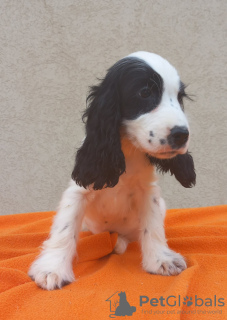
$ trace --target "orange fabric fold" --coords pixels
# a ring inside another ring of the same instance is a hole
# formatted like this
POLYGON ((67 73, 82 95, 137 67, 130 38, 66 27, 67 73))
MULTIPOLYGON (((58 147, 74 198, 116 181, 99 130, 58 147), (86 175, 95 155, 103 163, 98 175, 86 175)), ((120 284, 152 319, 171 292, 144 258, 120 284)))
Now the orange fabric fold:
POLYGON ((93 235, 89 232, 81 232, 78 247, 78 258, 73 261, 73 268, 77 281, 58 290, 46 291, 41 289, 28 277, 27 273, 30 265, 38 254, 40 245, 48 236, 55 212, 48 212, 21 214, 6 216, 0 216, 0 319, 8 320, 57 319, 101 320, 110 318, 129 319, 153 319, 157 320, 198 319, 227 319, 227 206, 216 206, 212 207, 187 209, 173 209, 168 211, 165 222, 167 239, 170 248, 180 253, 186 257, 188 268, 179 275, 168 277, 148 274, 141 269, 141 254, 139 244, 135 242, 131 243, 123 255, 117 255, 112 252, 117 239, 117 233, 111 234, 107 232, 97 235, 93 235), (117 315, 116 308, 124 303, 120 297, 120 292, 125 292, 127 305, 132 314, 127 316, 117 315))

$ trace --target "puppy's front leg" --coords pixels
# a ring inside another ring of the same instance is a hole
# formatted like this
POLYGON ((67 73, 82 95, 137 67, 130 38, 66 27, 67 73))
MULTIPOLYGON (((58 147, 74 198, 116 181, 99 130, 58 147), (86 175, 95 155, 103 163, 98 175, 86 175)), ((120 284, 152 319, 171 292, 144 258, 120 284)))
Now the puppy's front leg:
POLYGON ((42 248, 43 249, 37 260, 33 262, 28 274, 37 284, 39 286, 44 289, 51 290, 62 287, 64 284, 72 282, 74 280, 74 276, 72 268, 72 260, 76 252, 76 244, 81 226, 84 211, 85 201, 86 201, 84 195, 85 190, 77 186, 72 180, 69 187, 64 193, 52 226, 49 239, 44 242, 42 248))
POLYGON ((159 192, 156 186, 153 191, 143 217, 141 228, 140 238, 142 251, 142 262, 144 270, 150 273, 158 274, 163 275, 176 275, 182 272, 187 267, 183 257, 179 254, 168 248, 167 242, 165 237, 164 224, 165 210, 166 212, 165 204, 164 200, 159 196, 159 192))

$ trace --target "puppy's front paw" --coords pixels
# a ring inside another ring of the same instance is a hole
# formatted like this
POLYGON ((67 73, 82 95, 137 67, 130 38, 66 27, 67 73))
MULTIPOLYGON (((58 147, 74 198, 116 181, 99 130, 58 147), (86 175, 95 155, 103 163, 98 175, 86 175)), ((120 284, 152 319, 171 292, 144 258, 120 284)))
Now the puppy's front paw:
POLYGON ((185 261, 183 257, 179 254, 171 250, 167 247, 164 247, 163 249, 158 252, 154 255, 153 254, 151 259, 144 259, 143 264, 144 269, 148 272, 154 274, 158 274, 166 276, 175 275, 177 275, 187 268, 186 262, 185 261))
POLYGON ((75 280, 71 265, 65 263, 64 259, 61 257, 55 256, 49 253, 45 253, 43 252, 37 260, 32 264, 28 273, 32 280, 34 280, 38 286, 42 288, 47 290, 51 290, 58 289, 67 284, 75 280))

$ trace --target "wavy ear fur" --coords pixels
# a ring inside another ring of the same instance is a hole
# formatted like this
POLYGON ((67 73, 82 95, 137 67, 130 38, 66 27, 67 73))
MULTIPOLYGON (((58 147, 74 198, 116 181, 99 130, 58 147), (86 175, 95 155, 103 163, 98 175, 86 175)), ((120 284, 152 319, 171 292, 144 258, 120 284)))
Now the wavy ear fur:
POLYGON ((74 169, 72 173, 72 179, 79 185, 85 188, 93 184, 93 189, 97 190, 106 187, 113 187, 118 183, 119 177, 125 170, 125 161, 123 153, 121 149, 120 134, 119 130, 121 122, 120 101, 119 93, 116 84, 116 79, 112 79, 110 72, 99 86, 93 86, 87 99, 88 106, 83 116, 83 120, 87 118, 86 125, 86 137, 82 145, 77 152, 76 157, 76 161, 74 169))
POLYGON ((165 173, 169 171, 185 188, 189 188, 193 187, 196 183, 196 175, 194 166, 194 162, 192 157, 188 152, 185 154, 181 155, 177 155, 176 157, 169 159, 158 159, 147 155, 151 163, 152 164, 156 166, 158 171, 162 172, 160 173, 165 173))

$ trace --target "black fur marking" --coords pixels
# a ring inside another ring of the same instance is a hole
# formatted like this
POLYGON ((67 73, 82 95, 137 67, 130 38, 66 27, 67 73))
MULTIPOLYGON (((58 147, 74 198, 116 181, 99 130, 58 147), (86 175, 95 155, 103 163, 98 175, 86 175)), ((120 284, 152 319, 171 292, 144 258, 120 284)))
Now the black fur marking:
POLYGON ((87 99, 88 106, 83 116, 83 120, 86 125, 86 137, 82 145, 77 152, 75 164, 72 174, 72 178, 77 184, 86 188, 90 185, 96 190, 108 187, 114 187, 118 182, 120 177, 125 171, 125 161, 123 153, 121 149, 120 132, 120 127, 123 119, 135 119, 142 114, 147 113, 157 107, 161 100, 163 89, 163 81, 160 75, 141 59, 130 57, 119 61, 112 67, 108 71, 105 78, 101 81, 99 85, 91 87, 90 93, 87 99), (141 93, 144 88, 148 89, 152 92, 148 97, 144 98, 141 93))
POLYGON ((163 145, 167 142, 166 141, 165 139, 160 139, 160 144, 163 145))
POLYGON ((150 139, 147 141, 150 143, 152 143, 152 140, 150 139))
POLYGON ((158 171, 162 173, 165 173, 170 172, 185 188, 189 188, 193 187, 196 183, 196 175, 194 166, 194 162, 192 156, 187 152, 186 154, 180 155, 180 154, 173 158, 169 159, 159 159, 152 157, 148 155, 147 156, 150 161, 151 164, 156 166, 158 171))
POLYGON ((161 77, 158 73, 142 60, 133 57, 123 59, 114 65, 110 70, 114 69, 121 74, 120 75, 119 87, 121 99, 121 108, 122 118, 132 120, 137 118, 142 114, 150 112, 158 106, 161 100, 162 95, 163 91, 163 81, 161 77), (151 95, 144 96, 143 91, 149 91, 151 95))
POLYGON ((144 231, 144 235, 145 235, 149 232, 148 231, 146 228, 144 231))
POLYGON ((62 232, 68 228, 70 226, 68 224, 64 226, 64 228, 59 232, 62 232))
POLYGON ((154 135, 153 131, 150 131, 150 136, 153 137, 154 137, 154 135))

